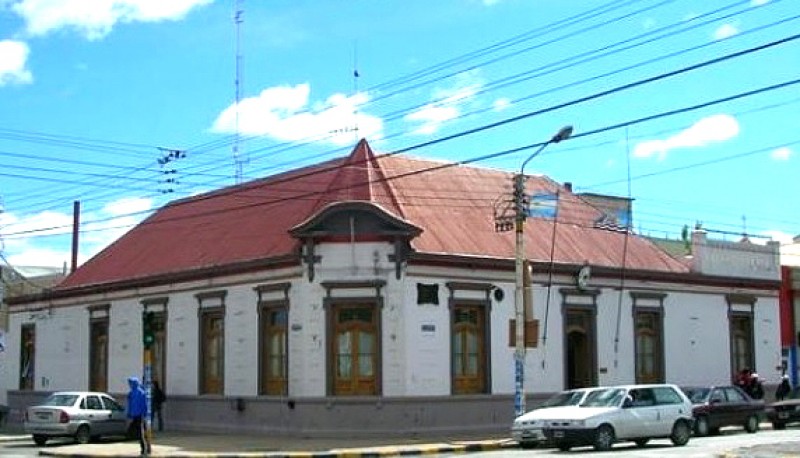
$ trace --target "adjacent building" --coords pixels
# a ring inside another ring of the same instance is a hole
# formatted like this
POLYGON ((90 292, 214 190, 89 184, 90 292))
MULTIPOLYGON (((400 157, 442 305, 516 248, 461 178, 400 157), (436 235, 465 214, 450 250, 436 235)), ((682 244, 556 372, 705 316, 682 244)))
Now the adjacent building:
MULTIPOLYGON (((10 301, 8 384, 12 413, 50 391, 88 388, 124 394, 127 376, 143 374, 142 312, 154 312, 153 373, 169 395, 165 412, 169 429, 232 430, 278 434, 410 434, 423 431, 507 430, 514 412, 515 232, 502 232, 512 185, 512 173, 390 154, 377 156, 363 139, 349 156, 173 202, 165 206, 74 272, 53 290, 10 301)), ((554 392, 571 387, 637 382, 726 383, 743 367, 753 368, 766 377, 779 377, 781 362, 778 297, 780 273, 776 246, 744 250, 708 241, 700 230, 694 234, 694 260, 678 259, 617 223, 631 215, 619 213, 622 200, 607 208, 546 177, 528 177, 526 193, 558 195, 556 215, 529 218, 525 226, 525 258, 530 259, 532 304, 526 312, 528 327, 524 388, 529 404, 554 392)))

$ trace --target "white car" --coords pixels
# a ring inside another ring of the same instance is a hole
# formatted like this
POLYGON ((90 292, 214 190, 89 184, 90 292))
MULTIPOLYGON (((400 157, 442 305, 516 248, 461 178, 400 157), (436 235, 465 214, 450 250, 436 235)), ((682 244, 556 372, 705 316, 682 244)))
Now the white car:
POLYGON ((580 407, 560 407, 549 413, 544 427, 547 438, 553 442, 559 450, 564 451, 577 446, 592 445, 598 451, 610 450, 617 441, 633 441, 640 447, 645 446, 650 439, 669 438, 675 446, 682 446, 689 442, 692 432, 693 419, 692 412, 692 403, 677 386, 669 384, 654 384, 652 385, 630 385, 604 388, 589 393, 580 407))
POLYGON ((534 409, 516 418, 513 423, 511 430, 511 435, 513 439, 519 443, 521 447, 525 448, 537 445, 547 441, 544 431, 546 420, 550 419, 553 414, 557 419, 559 415, 557 408, 568 406, 578 406, 582 404, 587 397, 588 394, 599 389, 595 388, 582 388, 564 391, 556 394, 549 398, 534 409))
POLYGON ((89 442, 93 438, 103 436, 115 436, 126 437, 130 436, 126 414, 122 406, 108 394, 96 392, 56 392, 47 397, 41 404, 27 408, 25 413, 24 428, 27 433, 31 434, 35 443, 40 446, 45 445, 48 439, 55 437, 72 437, 76 442, 84 444, 89 442))

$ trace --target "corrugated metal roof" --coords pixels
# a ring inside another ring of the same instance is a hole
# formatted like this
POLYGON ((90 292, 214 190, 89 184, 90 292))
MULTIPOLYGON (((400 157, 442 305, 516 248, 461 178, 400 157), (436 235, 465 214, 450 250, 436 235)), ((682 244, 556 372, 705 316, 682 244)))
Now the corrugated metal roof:
MULTIPOLYGON (((329 203, 344 200, 368 201, 379 204, 388 211, 424 230, 411 244, 419 252, 514 258, 514 231, 495 233, 494 202, 511 192, 512 173, 462 165, 447 166, 441 162, 391 155, 375 156, 366 141, 361 140, 348 157, 323 163, 170 203, 148 218, 71 274, 58 288, 63 289, 118 282, 271 258, 297 253, 299 244, 287 231, 311 216, 329 203)), ((594 228, 594 222, 602 215, 600 211, 546 177, 530 177, 527 182, 527 193, 560 192, 554 262, 603 266, 621 266, 626 238, 623 233, 594 228)), ((688 272, 688 268, 644 238, 633 235, 627 237, 626 267, 651 271, 688 272)), ((553 221, 529 217, 525 232, 527 256, 533 260, 550 261, 553 221)))

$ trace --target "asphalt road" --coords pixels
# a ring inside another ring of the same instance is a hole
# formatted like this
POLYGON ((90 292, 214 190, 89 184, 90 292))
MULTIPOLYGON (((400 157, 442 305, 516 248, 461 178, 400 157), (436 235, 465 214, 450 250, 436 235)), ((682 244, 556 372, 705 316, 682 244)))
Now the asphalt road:
POLYGON ((790 428, 780 431, 766 429, 753 434, 748 434, 740 429, 725 431, 720 436, 694 437, 683 447, 674 447, 669 440, 653 440, 641 449, 630 443, 616 444, 611 452, 596 452, 590 447, 573 448, 568 452, 561 452, 553 448, 523 449, 515 448, 472 453, 469 458, 527 458, 531 456, 554 457, 608 458, 610 456, 628 458, 710 458, 714 457, 747 458, 781 458, 800 457, 800 429, 790 428))

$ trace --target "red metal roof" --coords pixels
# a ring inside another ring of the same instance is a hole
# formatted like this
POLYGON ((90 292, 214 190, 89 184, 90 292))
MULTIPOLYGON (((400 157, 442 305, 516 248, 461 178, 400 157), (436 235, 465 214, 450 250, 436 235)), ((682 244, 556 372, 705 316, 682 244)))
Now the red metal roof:
MULTIPOLYGON (((424 231, 410 243, 417 252, 504 258, 514 258, 514 231, 495 233, 493 204, 499 197, 511 195, 512 174, 508 172, 391 155, 375 156, 366 141, 361 140, 349 156, 173 202, 165 206, 83 265, 58 286, 58 290, 126 281, 263 260, 297 253, 299 243, 288 233, 289 229, 306 220, 329 203, 343 200, 373 202, 424 231)), ((527 193, 560 191, 560 198, 554 257, 555 262, 613 267, 622 265, 624 246, 627 242, 626 267, 651 271, 688 272, 688 268, 644 238, 619 232, 594 228, 601 212, 546 177, 528 177, 527 193)), ((528 218, 525 231, 527 257, 537 261, 549 261, 553 236, 553 220, 528 218)))

